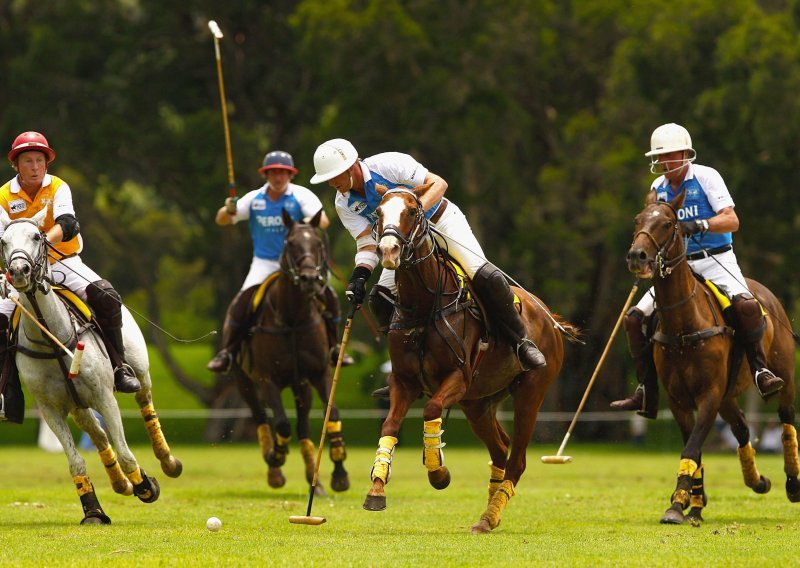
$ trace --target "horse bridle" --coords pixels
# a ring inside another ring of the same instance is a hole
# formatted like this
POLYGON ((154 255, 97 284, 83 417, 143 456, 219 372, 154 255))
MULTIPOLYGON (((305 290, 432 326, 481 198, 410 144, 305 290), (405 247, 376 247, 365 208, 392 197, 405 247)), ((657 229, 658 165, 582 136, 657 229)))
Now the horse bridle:
MULTIPOLYGON (((374 234, 375 240, 378 241, 385 236, 393 236, 401 243, 400 260, 400 266, 408 267, 421 263, 435 252, 435 247, 431 247, 430 251, 427 255, 414 259, 414 252, 425 242, 425 238, 430 236, 430 223, 426 216, 420 199, 414 192, 408 189, 399 187, 391 189, 384 193, 383 198, 394 193, 407 194, 412 196, 417 204, 414 210, 414 223, 409 234, 405 235, 395 224, 384 224, 381 234, 374 234)), ((373 228, 373 232, 377 233, 377 224, 373 228)))
POLYGON ((686 254, 685 249, 681 254, 674 258, 668 260, 667 255, 669 250, 680 237, 680 227, 677 212, 671 204, 663 201, 657 201, 654 205, 663 205, 668 207, 675 215, 675 221, 673 224, 673 230, 670 236, 664 244, 660 246, 655 238, 649 231, 641 230, 634 234, 633 238, 634 242, 639 235, 644 235, 649 238, 657 250, 653 262, 658 271, 660 277, 664 278, 670 274, 674 269, 678 265, 686 260, 686 254))
POLYGON ((317 258, 310 252, 306 252, 296 258, 289 254, 289 235, 287 235, 287 241, 280 258, 280 263, 281 271, 288 275, 294 285, 299 286, 301 281, 300 269, 303 268, 302 263, 307 258, 312 258, 313 268, 316 274, 315 280, 324 286, 327 281, 327 275, 328 267, 325 246, 320 238, 319 254, 317 258))
MULTIPOLYGON (((45 284, 47 253, 47 240, 40 230, 38 249, 34 258, 26 251, 22 249, 16 249, 12 250, 7 258, 5 254, 5 243, 0 242, 0 254, 3 259, 5 267, 8 267, 15 259, 22 258, 32 267, 31 280, 36 287, 40 287, 45 294, 50 290, 45 284)), ((13 220, 6 226, 6 229, 13 224, 24 222, 30 223, 38 227, 35 222, 30 219, 24 218, 13 220)))

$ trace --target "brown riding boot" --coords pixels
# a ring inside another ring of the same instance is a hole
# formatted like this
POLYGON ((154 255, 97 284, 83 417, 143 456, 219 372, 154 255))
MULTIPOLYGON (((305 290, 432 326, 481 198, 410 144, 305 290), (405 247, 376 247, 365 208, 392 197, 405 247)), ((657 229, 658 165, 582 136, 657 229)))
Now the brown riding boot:
POLYGON ((762 398, 766 400, 781 389, 785 385, 784 381, 767 368, 765 354, 762 340, 766 326, 766 319, 757 300, 741 293, 732 299, 732 307, 738 324, 737 333, 742 335, 738 340, 743 343, 748 362, 754 377, 754 382, 762 398))
POLYGON ((114 370, 114 378, 115 388, 118 392, 129 393, 135 393, 141 389, 141 385, 133 370, 125 361, 125 350, 122 335, 121 297, 107 280, 99 280, 88 285, 86 291, 88 304, 94 310, 97 323, 100 327, 106 348, 114 370))
MULTIPOLYGON (((338 340, 338 330, 340 319, 340 313, 338 297, 330 286, 326 286, 321 295, 325 308, 322 314, 325 323, 328 340, 330 347, 330 364, 334 366, 338 364, 339 353, 341 347, 338 340)), ((353 358, 345 352, 342 358, 342 366, 352 365, 354 362, 353 358)))
POLYGON ((223 326, 222 341, 222 348, 206 366, 211 372, 222 373, 228 372, 232 364, 234 357, 238 352, 241 342, 247 333, 250 322, 250 303, 258 286, 253 286, 237 293, 229 305, 223 326))
POLYGON ((649 419, 656 419, 658 412, 659 391, 651 344, 647 341, 643 329, 644 315, 642 311, 635 307, 627 312, 623 321, 628 339, 629 348, 635 364, 637 379, 639 383, 633 395, 627 398, 610 403, 610 407, 615 410, 635 411, 640 415, 649 419))
POLYGON ((546 365, 545 357, 532 340, 528 337, 525 325, 514 303, 514 296, 504 275, 497 267, 487 262, 477 270, 472 280, 475 290, 485 304, 499 331, 515 348, 516 355, 524 372, 546 365))

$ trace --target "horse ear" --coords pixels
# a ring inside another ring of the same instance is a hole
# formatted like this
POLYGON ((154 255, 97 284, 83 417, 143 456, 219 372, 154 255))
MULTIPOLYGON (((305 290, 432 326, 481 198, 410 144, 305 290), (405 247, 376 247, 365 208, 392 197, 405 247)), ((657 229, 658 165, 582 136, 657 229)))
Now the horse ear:
POLYGON ((321 218, 323 211, 323 209, 321 209, 310 219, 309 224, 312 226, 316 228, 319 226, 321 218))
POLYGON ((645 202, 645 206, 651 205, 657 201, 657 193, 656 191, 651 189, 648 193, 645 202))
POLYGON ((375 188, 377 192, 380 196, 383 196, 389 189, 388 187, 380 184, 375 183, 375 188))
POLYGON ((685 201, 686 195, 686 191, 685 189, 673 199, 670 204, 676 211, 683 207, 685 201))
POLYGON ((292 228, 295 222, 285 208, 282 208, 281 215, 282 213, 282 218, 284 226, 289 230, 292 228))
POLYGON ((412 191, 413 191, 418 198, 422 198, 422 197, 432 186, 435 182, 430 182, 425 184, 414 187, 412 191))
POLYGON ((44 208, 34 215, 31 219, 36 225, 36 226, 41 228, 43 225, 48 212, 49 206, 44 208))

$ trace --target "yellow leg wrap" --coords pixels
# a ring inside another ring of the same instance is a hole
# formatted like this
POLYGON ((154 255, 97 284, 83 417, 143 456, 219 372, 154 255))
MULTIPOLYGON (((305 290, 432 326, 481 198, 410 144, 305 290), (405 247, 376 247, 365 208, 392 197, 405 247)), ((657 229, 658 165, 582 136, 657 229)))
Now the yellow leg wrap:
POLYGON ((798 442, 796 430, 794 426, 789 424, 783 424, 782 440, 784 456, 784 470, 787 476, 799 477, 800 473, 800 461, 798 458, 798 442))
POLYGON ((329 444, 329 453, 330 457, 333 462, 342 462, 346 457, 346 453, 345 446, 342 434, 342 425, 341 421, 329 421, 327 424, 327 436, 329 444))
POLYGON ((490 466, 490 478, 488 488, 489 496, 490 500, 491 498, 499 488, 503 480, 505 474, 505 470, 497 467, 490 461, 488 465, 490 466))
POLYGON ((509 501, 515 494, 514 483, 510 480, 505 480, 500 485, 495 493, 490 500, 486 510, 482 516, 489 524, 492 529, 496 528, 500 521, 501 516, 509 501))
POLYGON ((327 426, 327 433, 329 434, 336 433, 340 433, 342 430, 342 423, 339 419, 339 421, 328 421, 327 426))
POLYGON ((269 424, 262 424, 257 427, 257 435, 262 455, 266 457, 273 448, 274 446, 274 442, 271 428, 269 424))
POLYGON ((679 468, 677 474, 679 476, 686 475, 693 476, 698 468, 698 464, 694 460, 688 459, 683 459, 680 461, 679 468))
POLYGON ((111 445, 104 450, 98 452, 102 462, 105 466, 107 468, 115 467, 117 464, 115 453, 111 445))
POLYGON ((424 422, 424 429, 423 440, 424 444, 423 459, 423 463, 426 467, 428 471, 435 471, 441 468, 444 464, 443 453, 441 449, 446 445, 441 440, 441 436, 445 430, 441 430, 442 419, 438 418, 434 420, 424 422))
POLYGON ((170 455, 170 450, 162 431, 157 414, 152 403, 148 404, 140 408, 140 412, 145 422, 146 429, 151 440, 154 452, 157 458, 162 460, 170 455))
POLYGON ((748 487, 755 487, 759 482, 761 477, 755 463, 755 457, 756 453, 749 441, 745 446, 737 448, 737 453, 739 458, 745 484, 748 487))
POLYGON ((299 440, 299 444, 301 453, 304 457, 308 455, 312 457, 312 462, 315 448, 314 443, 310 439, 306 438, 299 440))
POLYGON ((693 474, 693 480, 690 498, 690 506, 695 507, 702 508, 704 507, 703 492, 703 464, 701 464, 693 474))
POLYGON ((277 445, 288 447, 288 446, 291 441, 291 436, 285 437, 281 436, 280 434, 276 434, 276 439, 277 445))
POLYGON ((141 470, 138 468, 133 471, 126 474, 128 478, 134 486, 141 484, 143 482, 143 478, 141 474, 141 470))
POLYGON ((370 476, 372 481, 380 478, 386 484, 389 480, 391 472, 391 464, 395 447, 398 441, 397 438, 390 436, 384 436, 379 439, 379 445, 371 472, 370 476))
POLYGON ((73 477, 73 481, 76 487, 77 492, 80 497, 86 494, 94 491, 92 485, 88 476, 79 476, 81 475, 73 477))

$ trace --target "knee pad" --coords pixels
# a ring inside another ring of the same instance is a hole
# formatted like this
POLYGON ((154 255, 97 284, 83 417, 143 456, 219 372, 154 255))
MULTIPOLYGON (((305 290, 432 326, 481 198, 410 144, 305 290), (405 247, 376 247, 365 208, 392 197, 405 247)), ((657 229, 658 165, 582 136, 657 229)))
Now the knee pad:
POLYGON ((370 309, 377 320, 380 331, 387 332, 394 312, 394 306, 393 302, 395 298, 388 288, 375 284, 371 290, 368 299, 370 309))
POLYGON ((87 300, 91 308, 97 313, 98 317, 109 320, 112 327, 120 327, 122 324, 122 318, 120 309, 121 303, 121 297, 119 294, 108 281, 103 279, 89 284, 86 289, 87 300))

